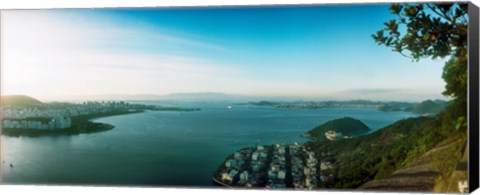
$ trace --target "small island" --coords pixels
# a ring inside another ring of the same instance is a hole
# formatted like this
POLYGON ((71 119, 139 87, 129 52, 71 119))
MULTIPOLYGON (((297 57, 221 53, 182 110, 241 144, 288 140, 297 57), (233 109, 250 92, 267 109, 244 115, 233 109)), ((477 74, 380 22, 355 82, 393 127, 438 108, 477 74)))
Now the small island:
POLYGON ((349 138, 369 132, 371 129, 365 124, 361 121, 350 117, 344 117, 329 121, 321 125, 316 127, 305 134, 301 135, 316 140, 323 140, 327 139, 332 141, 335 140, 349 138))
POLYGON ((91 133, 105 131, 113 129, 113 125, 95 122, 91 122, 92 119, 103 117, 137 113, 143 112, 148 110, 155 111, 171 111, 180 112, 201 111, 197 108, 164 107, 155 105, 132 104, 122 101, 91 101, 80 103, 61 103, 57 102, 51 103, 44 103, 28 96, 17 95, 13 96, 2 96, 2 110, 3 116, 2 121, 2 134, 9 136, 36 136, 53 135, 57 136, 62 135, 71 135, 85 133, 91 133))

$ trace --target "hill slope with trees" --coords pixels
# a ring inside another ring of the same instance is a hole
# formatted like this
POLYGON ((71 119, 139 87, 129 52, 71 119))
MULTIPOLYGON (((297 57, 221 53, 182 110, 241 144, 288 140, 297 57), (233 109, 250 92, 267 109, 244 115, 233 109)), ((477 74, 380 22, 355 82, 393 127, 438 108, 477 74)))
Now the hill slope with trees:
POLYGON ((370 129, 369 127, 359 120, 349 117, 342 117, 344 118, 340 118, 329 121, 321 125, 316 127, 308 132, 307 135, 315 139, 325 139, 324 134, 328 131, 336 131, 337 133, 341 133, 346 136, 350 136, 365 133, 371 130, 370 129))
POLYGON ((22 95, 9 95, 5 96, 1 96, 1 104, 2 108, 10 106, 15 107, 35 107, 44 106, 44 103, 34 98, 28 96, 22 95))
MULTIPOLYGON (((424 154, 438 146, 441 142, 449 139, 453 137, 466 137, 466 126, 457 126, 457 128, 451 124, 456 112, 459 111, 451 105, 446 111, 435 117, 421 117, 404 119, 396 122, 375 132, 365 136, 333 141, 317 141, 306 143, 321 157, 320 161, 326 161, 330 162, 334 165, 335 169, 331 171, 332 176, 330 180, 319 185, 319 187, 326 188, 347 188, 351 189, 359 187, 363 184, 370 181, 387 177, 396 171, 401 169, 420 158, 424 154)), ((438 171, 440 175, 449 175, 451 170, 449 168, 438 171)), ((441 165, 447 167, 455 167, 455 164, 460 159, 454 158, 455 162, 441 165)), ((447 156, 460 151, 456 150, 443 153, 443 155, 447 156)), ((431 158, 428 163, 433 163, 442 164, 442 160, 433 162, 431 158)))
MULTIPOLYGON (((397 18, 384 23, 385 27, 372 36, 377 43, 390 48, 404 56, 416 61, 425 58, 441 58, 450 57, 443 67, 442 77, 447 84, 442 94, 453 99, 441 114, 431 117, 423 117, 412 119, 401 120, 370 135, 354 139, 337 141, 329 143, 316 143, 311 147, 316 147, 318 152, 327 151, 325 158, 331 158, 335 161, 337 169, 334 173, 334 179, 321 185, 328 187, 355 188, 366 182, 361 188, 366 189, 395 190, 418 190, 452 192, 459 192, 458 182, 463 182, 467 180, 466 174, 456 173, 461 166, 467 150, 467 78, 468 44, 468 3, 435 3, 417 4, 406 3, 391 5, 390 10, 397 18), (417 170, 422 167, 424 172, 417 170)), ((422 110, 427 110, 431 102, 423 105, 422 110)))

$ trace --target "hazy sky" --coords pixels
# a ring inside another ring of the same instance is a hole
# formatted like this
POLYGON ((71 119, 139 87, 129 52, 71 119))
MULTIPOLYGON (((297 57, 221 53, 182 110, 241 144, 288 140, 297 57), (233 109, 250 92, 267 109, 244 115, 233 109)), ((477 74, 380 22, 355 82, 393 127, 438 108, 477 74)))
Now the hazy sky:
POLYGON ((429 98, 440 98, 445 85, 441 75, 444 60, 423 60, 415 62, 375 43, 370 35, 384 27, 383 23, 391 19, 387 5, 368 6, 364 5, 335 6, 331 5, 319 7, 272 7, 238 8, 115 9, 18 10, 2 12, 1 30, 2 72, 1 78, 3 94, 26 94, 42 100, 64 99, 106 94, 164 94, 184 92, 220 92, 252 96, 293 96, 308 99, 364 99, 387 100, 421 100, 429 98))

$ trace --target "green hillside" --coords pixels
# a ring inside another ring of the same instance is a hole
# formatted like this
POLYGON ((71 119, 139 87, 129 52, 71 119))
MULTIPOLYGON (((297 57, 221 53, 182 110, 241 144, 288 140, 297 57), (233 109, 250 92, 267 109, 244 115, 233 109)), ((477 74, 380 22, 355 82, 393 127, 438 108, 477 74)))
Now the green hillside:
MULTIPOLYGON (((331 180, 323 183, 318 187, 333 188, 356 188, 365 183, 375 179, 379 179, 388 177, 394 172, 403 168, 417 160, 428 151, 434 149, 441 142, 453 137, 466 136, 466 126, 460 121, 455 120, 462 111, 458 106, 450 105, 445 111, 434 117, 424 117, 410 118, 398 121, 371 134, 350 139, 345 139, 332 142, 326 141, 319 141, 307 143, 321 156, 322 160, 332 162, 336 168, 332 173, 331 180)), ((431 162, 428 164, 435 163, 447 167, 451 165, 441 161, 431 162)), ((443 169, 442 175, 448 175, 451 169, 443 169)), ((453 155, 448 153, 442 153, 446 156, 453 155)))
POLYGON ((441 100, 426 100, 418 104, 414 107, 413 108, 409 108, 405 111, 409 111, 416 114, 420 114, 435 115, 441 112, 448 106, 448 102, 441 100))
POLYGON ((307 135, 315 139, 319 139, 320 140, 324 139, 324 136, 325 132, 332 130, 338 132, 342 133, 342 134, 347 136, 354 135, 362 133, 364 133, 370 130, 370 128, 364 124, 364 123, 359 120, 349 117, 342 117, 344 118, 335 119, 327 122, 321 125, 316 127, 308 132, 307 135))
POLYGON ((387 190, 385 189, 396 191, 425 191, 448 192, 459 192, 457 186, 457 181, 464 181, 467 176, 467 171, 466 166, 460 166, 463 164, 465 165, 467 161, 466 142, 466 136, 456 135, 441 142, 418 158, 387 176, 367 182, 367 183, 360 186, 360 189, 371 190, 387 190), (465 159, 461 160, 463 155, 465 159))
POLYGON ((37 107, 42 106, 45 104, 38 100, 28 96, 22 95, 9 95, 5 96, 1 96, 1 106, 4 107, 37 107))

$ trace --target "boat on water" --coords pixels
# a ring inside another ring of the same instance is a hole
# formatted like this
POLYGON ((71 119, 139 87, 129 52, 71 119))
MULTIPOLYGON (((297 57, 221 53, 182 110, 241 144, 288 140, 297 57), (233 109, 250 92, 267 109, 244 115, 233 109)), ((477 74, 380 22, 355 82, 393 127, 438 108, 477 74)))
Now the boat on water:
POLYGON ((229 105, 228 104, 227 109, 232 109, 232 107, 233 106, 229 105))

